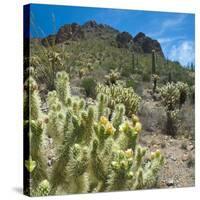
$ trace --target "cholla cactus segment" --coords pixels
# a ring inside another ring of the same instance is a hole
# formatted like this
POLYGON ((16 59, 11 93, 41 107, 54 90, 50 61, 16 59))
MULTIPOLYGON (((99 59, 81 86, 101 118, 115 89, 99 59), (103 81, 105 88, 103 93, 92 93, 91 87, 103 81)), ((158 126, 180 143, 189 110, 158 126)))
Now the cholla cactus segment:
POLYGON ((136 181, 134 185, 134 189, 140 189, 144 188, 144 184, 143 171, 142 169, 139 169, 136 174, 136 181))
POLYGON ((53 110, 54 109, 54 105, 59 102, 58 96, 56 91, 55 90, 50 92, 49 91, 47 99, 48 107, 49 110, 53 110))
POLYGON ((131 119, 132 117, 132 121, 134 125, 138 122, 139 122, 139 117, 134 114, 132 114, 131 119))
POLYGON ((97 96, 97 100, 98 104, 97 107, 98 119, 102 116, 106 115, 107 111, 108 99, 108 97, 102 93, 99 93, 97 96))
POLYGON ((58 72, 56 75, 56 79, 55 81, 56 85, 56 89, 58 96, 60 100, 60 101, 64 103, 66 99, 70 96, 70 90, 69 81, 69 77, 67 73, 63 71, 62 72, 58 72))
POLYGON ((119 133, 119 131, 120 123, 121 125, 124 120, 125 108, 123 104, 118 104, 120 105, 116 105, 115 110, 113 114, 112 121, 113 126, 116 128, 116 135, 115 133, 116 137, 117 137, 119 133))
POLYGON ((159 75, 155 74, 152 75, 152 80, 155 81, 156 80, 157 82, 160 78, 159 75))
POLYGON ((131 149, 127 149, 125 152, 126 156, 129 158, 131 158, 133 155, 133 150, 131 149))
POLYGON ((39 66, 41 61, 39 56, 33 55, 34 56, 30 56, 29 61, 30 65, 34 67, 38 66, 38 64, 39 66))
POLYGON ((80 68, 78 72, 80 80, 84 75, 86 75, 87 74, 89 69, 87 68, 80 68))
POLYGON ((151 164, 148 165, 147 170, 148 171, 145 171, 143 180, 144 182, 144 186, 147 188, 155 187, 157 182, 159 170, 161 169, 161 167, 164 163, 164 158, 160 151, 159 150, 155 150, 157 151, 151 153, 151 164))
POLYGON ((108 105, 112 110, 118 104, 124 104, 126 111, 126 115, 130 116, 135 113, 137 112, 141 98, 134 92, 133 88, 124 88, 123 86, 119 85, 114 85, 108 86, 101 84, 99 84, 96 89, 98 93, 101 93, 107 96, 108 98, 108 105))
POLYGON ((50 185, 49 181, 45 179, 46 180, 41 181, 37 189, 37 196, 45 196, 49 195, 50 191, 50 185))
POLYGON ((41 99, 38 92, 38 86, 35 80, 31 75, 26 81, 25 84, 25 89, 27 89, 27 95, 25 101, 25 106, 24 104, 27 113, 30 113, 30 118, 34 120, 37 120, 40 116, 41 118, 41 99))

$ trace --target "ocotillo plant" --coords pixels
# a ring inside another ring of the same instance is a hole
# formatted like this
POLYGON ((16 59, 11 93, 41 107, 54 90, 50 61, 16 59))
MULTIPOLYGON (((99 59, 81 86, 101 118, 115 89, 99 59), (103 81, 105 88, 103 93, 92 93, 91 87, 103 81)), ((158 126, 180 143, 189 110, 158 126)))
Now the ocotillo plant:
POLYGON ((159 77, 156 73, 156 57, 155 50, 152 50, 152 75, 153 89, 153 93, 155 93, 157 85, 157 81, 159 80, 159 77))
MULTIPOLYGON (((129 190, 147 188, 151 188, 156 185, 159 171, 163 164, 164 159, 159 150, 151 154, 151 156, 147 153, 148 149, 140 146, 138 140, 142 127, 138 117, 134 114, 130 120, 124 114, 126 113, 124 104, 114 104, 112 114, 108 105, 110 100, 106 94, 99 93, 95 104, 88 106, 84 99, 72 96, 69 91, 69 82, 68 75, 64 72, 59 72, 56 76, 56 91, 53 91, 48 94, 48 114, 43 114, 39 105, 40 112, 35 112, 32 114, 41 113, 38 117, 38 127, 33 123, 33 130, 39 135, 40 140, 35 140, 35 144, 31 147, 34 151, 44 143, 44 137, 40 137, 44 133, 53 138, 53 144, 56 144, 56 160, 51 170, 48 171, 48 177, 41 177, 37 182, 37 187, 32 188, 31 194, 39 196, 51 194, 78 193, 124 190, 129 190), (54 130, 51 129, 55 126, 54 130), (42 130, 40 127, 42 124, 42 130)), ((34 157, 34 163, 31 157, 28 167, 32 174, 36 169, 38 162, 38 157, 34 157)), ((133 102, 134 94, 137 102, 139 97, 133 93, 131 97, 133 102)), ((125 90, 126 95, 132 91, 125 90)), ((36 182, 35 178, 33 175, 33 181, 36 182)))

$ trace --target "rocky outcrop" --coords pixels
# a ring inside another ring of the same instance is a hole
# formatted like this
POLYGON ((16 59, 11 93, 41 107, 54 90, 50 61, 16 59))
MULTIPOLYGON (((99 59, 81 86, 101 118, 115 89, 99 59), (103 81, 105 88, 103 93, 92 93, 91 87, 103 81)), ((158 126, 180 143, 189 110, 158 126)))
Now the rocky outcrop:
POLYGON ((118 34, 116 38, 117 43, 119 48, 128 48, 133 45, 133 37, 127 32, 122 32, 118 34))
POLYGON ((119 48, 129 48, 132 50, 133 50, 138 53, 151 53, 153 49, 159 54, 162 56, 164 56, 163 52, 162 51, 161 47, 158 41, 156 40, 154 40, 147 36, 143 33, 141 32, 137 34, 134 38, 127 32, 120 32, 116 37, 116 41, 119 48))
POLYGON ((83 39, 84 37, 84 32, 82 30, 80 25, 76 23, 71 23, 73 24, 68 24, 61 27, 56 35, 56 43, 62 43, 66 41, 67 40, 71 40, 69 39, 74 40, 83 39))
POLYGON ((54 35, 51 35, 47 36, 45 39, 44 37, 41 41, 41 44, 45 46, 49 46, 50 44, 50 46, 54 44, 55 42, 55 40, 56 36, 54 35))
POLYGON ((159 54, 164 57, 164 55, 162 51, 162 49, 159 42, 156 40, 154 40, 144 34, 144 33, 141 32, 139 33, 134 37, 133 41, 136 46, 142 49, 143 53, 151 53, 153 49, 159 54))

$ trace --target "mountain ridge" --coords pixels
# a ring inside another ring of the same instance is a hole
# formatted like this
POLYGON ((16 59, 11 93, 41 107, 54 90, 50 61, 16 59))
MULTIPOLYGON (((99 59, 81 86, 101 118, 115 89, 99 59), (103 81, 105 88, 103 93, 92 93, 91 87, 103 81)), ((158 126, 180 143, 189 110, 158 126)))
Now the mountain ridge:
POLYGON ((32 42, 34 40, 38 43, 40 43, 45 46, 51 45, 55 43, 56 44, 66 43, 68 41, 77 41, 85 39, 97 38, 103 40, 110 42, 111 45, 115 45, 119 48, 124 48, 129 49, 137 53, 151 53, 153 49, 161 56, 164 57, 164 52, 163 54, 162 48, 160 44, 157 40, 153 39, 142 32, 140 32, 134 36, 133 36, 129 33, 125 31, 120 32, 120 31, 106 24, 99 24, 94 20, 90 20, 81 25, 77 23, 66 24, 60 27, 57 33, 55 34, 48 35, 47 37, 41 38, 32 38, 32 42))

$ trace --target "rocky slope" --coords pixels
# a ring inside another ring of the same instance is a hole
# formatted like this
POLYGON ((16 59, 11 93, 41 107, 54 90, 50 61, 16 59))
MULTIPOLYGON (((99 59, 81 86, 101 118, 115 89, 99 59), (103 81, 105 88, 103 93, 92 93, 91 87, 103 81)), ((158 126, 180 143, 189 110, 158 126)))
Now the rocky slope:
POLYGON ((126 32, 121 32, 115 29, 110 26, 103 24, 99 24, 95 21, 89 21, 82 25, 76 23, 68 24, 65 25, 61 27, 55 35, 50 35, 45 38, 37 39, 37 43, 39 39, 42 45, 47 46, 48 44, 52 45, 55 41, 55 44, 66 43, 68 42, 66 41, 77 41, 91 39, 99 39, 107 41, 110 45, 113 45, 119 48, 126 48, 132 50, 137 53, 151 53, 152 49, 154 49, 160 56, 164 57, 164 53, 163 52, 160 44, 158 41, 151 38, 147 36, 143 33, 142 32, 138 33, 134 38, 130 33, 126 32))

